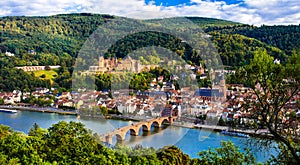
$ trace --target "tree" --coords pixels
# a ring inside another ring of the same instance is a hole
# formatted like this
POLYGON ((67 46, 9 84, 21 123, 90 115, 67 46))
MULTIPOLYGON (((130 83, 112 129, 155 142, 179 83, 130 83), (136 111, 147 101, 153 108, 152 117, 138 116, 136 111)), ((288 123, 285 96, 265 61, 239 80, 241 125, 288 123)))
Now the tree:
POLYGON ((108 114, 108 110, 106 106, 100 106, 100 110, 102 114, 103 116, 104 114, 104 116, 108 114))
POLYGON ((39 77, 42 78, 46 78, 46 76, 47 75, 43 74, 39 77))
POLYGON ((3 138, 12 133, 14 131, 8 126, 0 125, 0 138, 3 138))
POLYGON ((45 135, 47 131, 48 130, 45 130, 39 127, 40 126, 36 123, 34 123, 33 128, 30 128, 28 135, 30 136, 41 137, 45 135))
POLYGON ((0 105, 4 105, 4 99, 0 98, 0 105))
POLYGON ((33 66, 38 66, 39 64, 40 63, 36 60, 33 60, 32 63, 33 66))
POLYGON ((252 153, 247 149, 245 149, 246 153, 241 152, 239 148, 235 146, 232 142, 228 141, 229 142, 222 141, 221 143, 221 147, 219 148, 205 150, 198 153, 200 157, 197 161, 199 161, 197 163, 193 162, 195 164, 213 165, 226 164, 236 165, 245 164, 256 164, 255 159, 252 153))
POLYGON ((266 127, 275 140, 285 149, 281 152, 287 152, 293 157, 286 157, 289 164, 300 164, 300 157, 298 153, 300 152, 300 146, 298 142, 300 137, 299 126, 299 118, 291 114, 295 113, 295 109, 291 108, 291 101, 295 99, 295 97, 299 97, 299 90, 300 86, 299 82, 300 78, 300 54, 295 52, 293 54, 288 60, 287 65, 276 64, 273 62, 274 58, 270 56, 263 50, 257 50, 254 55, 254 59, 246 66, 240 70, 242 76, 240 78, 246 86, 252 89, 246 102, 243 106, 245 111, 250 111, 253 118, 257 119, 261 127, 266 127))
POLYGON ((223 126, 227 125, 226 124, 222 117, 221 117, 218 122, 218 125, 223 126))
POLYGON ((88 161, 89 155, 95 155, 98 150, 102 147, 95 141, 92 135, 90 130, 85 129, 83 124, 81 123, 72 122, 72 121, 68 123, 64 121, 62 121, 53 125, 48 129, 48 133, 45 136, 45 140, 47 148, 46 147, 47 159, 52 162, 57 161, 61 163, 64 162, 76 162, 74 161, 80 162, 81 160, 82 165, 88 163, 83 161, 88 161), (84 150, 86 152, 80 152, 84 150))
POLYGON ((190 160, 190 157, 182 152, 180 149, 175 146, 169 146, 162 148, 159 150, 158 151, 157 156, 159 160, 162 160, 164 165, 171 165, 175 164, 180 165, 184 165, 189 164, 190 160))

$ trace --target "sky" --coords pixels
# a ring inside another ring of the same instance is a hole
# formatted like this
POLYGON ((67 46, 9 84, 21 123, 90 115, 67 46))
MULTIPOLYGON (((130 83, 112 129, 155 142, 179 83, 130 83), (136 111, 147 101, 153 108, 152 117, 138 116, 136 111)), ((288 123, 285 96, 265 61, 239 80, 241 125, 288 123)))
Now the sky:
POLYGON ((279 25, 300 24, 300 0, 0 0, 0 17, 5 16, 46 16, 67 13, 79 13, 83 12, 90 13, 108 14, 133 18, 143 19, 158 18, 181 16, 194 16, 215 18, 222 19, 253 25, 279 25))

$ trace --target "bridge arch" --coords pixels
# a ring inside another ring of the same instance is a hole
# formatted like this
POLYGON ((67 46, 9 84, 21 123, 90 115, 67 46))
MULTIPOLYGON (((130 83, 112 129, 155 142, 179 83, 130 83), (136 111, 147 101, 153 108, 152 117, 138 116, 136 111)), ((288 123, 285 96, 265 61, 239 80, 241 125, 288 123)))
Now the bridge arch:
POLYGON ((151 125, 152 126, 153 125, 155 127, 161 127, 161 122, 160 122, 156 120, 152 122, 151 125))
POLYGON ((165 123, 164 122, 170 123, 171 122, 169 121, 173 119, 168 119, 166 118, 161 121, 161 125, 165 123))
POLYGON ((125 140, 125 137, 129 130, 130 135, 137 136, 138 136, 138 128, 140 127, 134 126, 130 127, 129 127, 122 130, 121 129, 119 134, 123 136, 125 140))
POLYGON ((149 126, 148 122, 147 124, 143 124, 142 127, 143 131, 150 131, 151 127, 151 125, 149 126))
POLYGON ((169 123, 170 122, 168 118, 158 118, 160 119, 156 119, 151 122, 150 127, 153 125, 155 126, 153 127, 161 127, 165 122, 169 123))
POLYGON ((115 134, 117 141, 118 142, 125 140, 125 136, 120 134, 115 134))
MULTIPOLYGON (((137 130, 133 128, 129 129, 130 131, 130 135, 137 136, 138 136, 138 128, 137 130)), ((127 132, 126 131, 126 133, 127 133, 127 132)))

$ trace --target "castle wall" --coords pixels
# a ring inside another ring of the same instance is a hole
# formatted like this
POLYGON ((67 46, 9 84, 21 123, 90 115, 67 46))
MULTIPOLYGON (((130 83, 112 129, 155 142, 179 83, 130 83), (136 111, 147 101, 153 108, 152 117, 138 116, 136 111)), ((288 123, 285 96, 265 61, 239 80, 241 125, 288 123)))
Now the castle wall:
POLYGON ((145 69, 148 70, 153 67, 157 67, 159 65, 141 65, 139 61, 140 60, 135 60, 130 57, 126 58, 125 57, 122 61, 118 61, 114 58, 104 59, 104 57, 102 56, 100 56, 98 66, 90 66, 89 70, 93 72, 97 72, 114 71, 128 71, 137 73, 140 72, 145 69))

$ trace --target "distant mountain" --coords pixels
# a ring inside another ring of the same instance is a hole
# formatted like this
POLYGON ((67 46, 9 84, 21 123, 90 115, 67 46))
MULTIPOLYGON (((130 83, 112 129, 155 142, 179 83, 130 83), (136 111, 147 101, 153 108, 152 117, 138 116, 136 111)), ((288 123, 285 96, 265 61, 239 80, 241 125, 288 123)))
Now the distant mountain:
MULTIPOLYGON (((27 54, 31 49, 36 51, 38 56, 42 53, 48 53, 60 56, 65 53, 70 55, 75 58, 86 40, 93 32, 105 22, 116 18, 116 16, 104 15, 96 14, 82 13, 80 14, 65 14, 43 17, 4 17, 0 18, 0 50, 3 52, 8 51, 16 54, 17 57, 24 58, 23 54, 27 54)), ((290 54, 291 50, 299 47, 300 38, 299 35, 299 26, 271 26, 255 27, 234 22, 210 18, 190 17, 185 17, 201 27, 206 32, 212 36, 211 39, 217 48, 225 65, 238 66, 246 64, 253 55, 253 51, 259 48, 264 48, 272 55, 284 61, 286 54, 290 54)), ((199 56, 192 51, 186 51, 187 49, 179 46, 180 41, 169 36, 162 37, 163 39, 156 34, 152 34, 142 43, 135 43, 136 45, 129 43, 133 41, 134 37, 127 40, 121 44, 116 46, 107 56, 124 57, 128 51, 137 47, 142 47, 147 45, 146 41, 160 42, 162 40, 171 50, 179 52, 181 48, 185 53, 182 54, 183 58, 193 63, 199 64, 199 56)), ((104 30, 113 33, 109 28, 104 30)), ((183 25, 182 29, 187 28, 183 25)), ((168 18, 172 20, 177 18, 168 18)), ((29 59, 34 57, 25 57, 29 59)))
POLYGON ((212 18, 198 17, 184 17, 190 20, 194 23, 205 29, 207 29, 209 27, 225 27, 232 26, 243 25, 243 24, 235 22, 224 20, 212 18))

